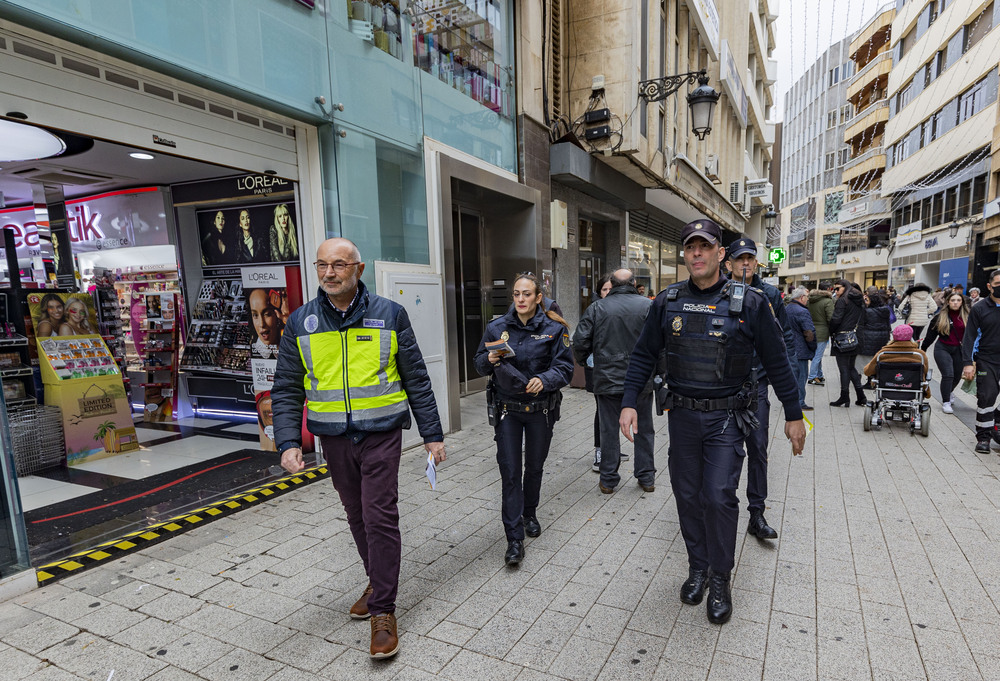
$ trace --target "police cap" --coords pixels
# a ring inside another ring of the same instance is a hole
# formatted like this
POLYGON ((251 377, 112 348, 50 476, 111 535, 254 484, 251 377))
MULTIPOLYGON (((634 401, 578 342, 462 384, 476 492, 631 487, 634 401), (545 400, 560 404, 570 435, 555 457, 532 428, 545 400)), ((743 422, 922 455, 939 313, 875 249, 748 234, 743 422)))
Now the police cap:
POLYGON ((742 234, 731 243, 728 248, 728 258, 735 258, 748 253, 756 256, 757 252, 757 247, 755 241, 745 234, 742 234))
POLYGON ((715 222, 706 218, 687 223, 682 229, 681 234, 681 241, 683 246, 691 239, 695 237, 700 237, 712 244, 720 244, 722 237, 722 228, 715 222))

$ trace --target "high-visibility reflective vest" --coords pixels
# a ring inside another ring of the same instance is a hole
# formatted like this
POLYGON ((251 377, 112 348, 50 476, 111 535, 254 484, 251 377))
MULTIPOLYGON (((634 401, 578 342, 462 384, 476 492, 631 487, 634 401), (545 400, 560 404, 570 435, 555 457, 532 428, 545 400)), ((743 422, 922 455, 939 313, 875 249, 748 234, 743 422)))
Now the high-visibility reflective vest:
POLYGON ((387 328, 363 328, 349 327, 338 331, 326 331, 299 336, 298 343, 301 358, 306 371, 303 381, 307 400, 308 420, 320 423, 346 425, 349 413, 354 426, 363 431, 388 418, 408 412, 408 403, 396 362, 397 345, 396 330, 387 328))

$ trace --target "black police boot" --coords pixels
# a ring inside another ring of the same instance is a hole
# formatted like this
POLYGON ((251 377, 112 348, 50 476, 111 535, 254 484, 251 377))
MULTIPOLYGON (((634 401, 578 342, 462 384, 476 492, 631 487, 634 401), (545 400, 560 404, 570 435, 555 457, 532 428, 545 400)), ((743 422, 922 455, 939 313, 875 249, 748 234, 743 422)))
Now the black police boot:
POLYGON ((975 448, 975 453, 983 453, 987 454, 990 453, 990 441, 987 439, 977 441, 975 448))
POLYGON ((732 599, 730 589, 730 573, 712 573, 709 580, 709 596, 707 602, 707 612, 708 620, 714 624, 724 624, 730 619, 732 612, 732 599))
POLYGON ((541 532, 541 527, 536 517, 533 515, 523 515, 523 522, 526 536, 534 538, 539 536, 541 532))
POLYGON ((516 566, 524 559, 524 546, 522 540, 513 540, 508 543, 508 547, 504 557, 505 563, 509 566, 516 566))
POLYGON ((747 530, 748 533, 762 539, 777 539, 778 533, 771 527, 767 523, 762 510, 754 509, 750 511, 750 517, 747 530))
POLYGON ((680 598, 681 602, 691 605, 697 605, 703 600, 705 589, 708 583, 708 570, 689 569, 689 578, 682 585, 680 591, 680 598))

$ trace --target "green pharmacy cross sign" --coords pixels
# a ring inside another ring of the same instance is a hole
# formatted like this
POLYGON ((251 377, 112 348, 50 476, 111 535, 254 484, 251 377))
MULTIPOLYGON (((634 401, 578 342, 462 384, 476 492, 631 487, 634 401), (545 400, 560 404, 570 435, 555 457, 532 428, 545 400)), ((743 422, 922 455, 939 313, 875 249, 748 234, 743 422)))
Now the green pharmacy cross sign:
POLYGON ((784 261, 786 257, 786 253, 784 249, 780 248, 774 248, 769 251, 768 258, 769 262, 775 264, 779 264, 784 261))

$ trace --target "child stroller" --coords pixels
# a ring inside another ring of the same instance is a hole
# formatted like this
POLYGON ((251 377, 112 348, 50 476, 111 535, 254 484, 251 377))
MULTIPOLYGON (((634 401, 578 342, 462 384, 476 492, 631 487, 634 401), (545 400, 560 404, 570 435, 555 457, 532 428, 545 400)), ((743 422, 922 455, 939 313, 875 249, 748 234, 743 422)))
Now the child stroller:
POLYGON ((863 427, 865 431, 880 430, 884 423, 894 421, 908 424, 911 435, 918 431, 924 437, 929 436, 930 405, 924 400, 931 378, 931 370, 925 371, 921 355, 917 352, 883 350, 877 354, 876 374, 872 381, 875 386, 876 394, 875 400, 865 405, 863 427))

